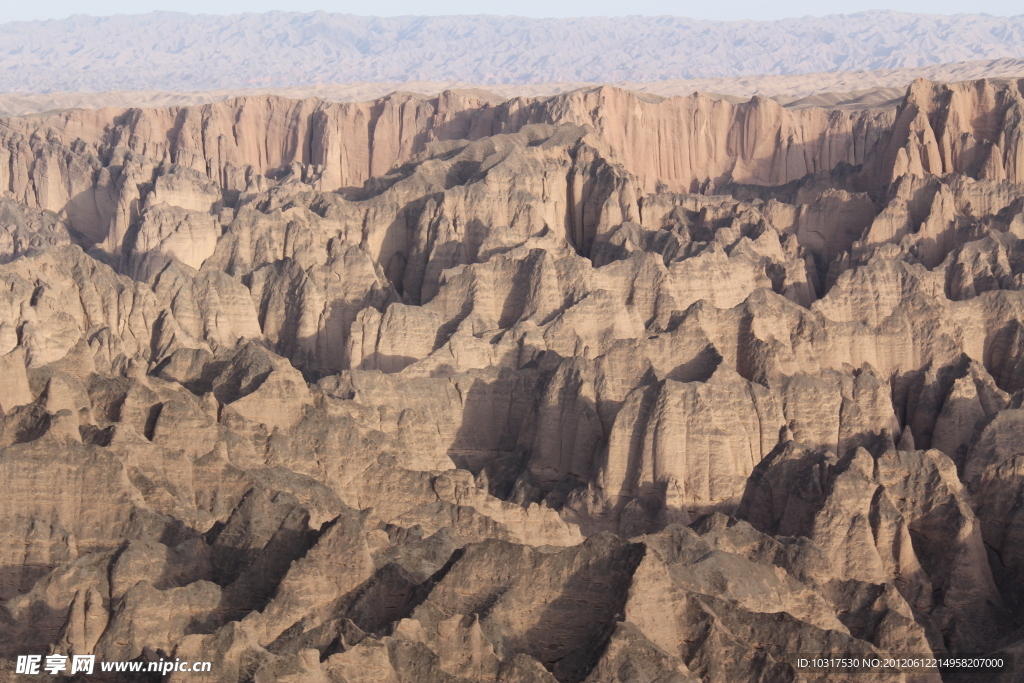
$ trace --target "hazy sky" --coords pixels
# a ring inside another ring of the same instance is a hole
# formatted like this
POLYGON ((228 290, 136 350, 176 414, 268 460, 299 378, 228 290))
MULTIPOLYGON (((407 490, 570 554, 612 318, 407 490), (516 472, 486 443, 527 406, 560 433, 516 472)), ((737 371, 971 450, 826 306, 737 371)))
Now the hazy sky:
POLYGON ((1005 16, 1024 14, 1024 4, 1019 0, 825 0, 701 0, 501 0, 376 0, 372 2, 347 0, 0 0, 0 22, 66 17, 78 13, 97 15, 146 12, 159 9, 199 13, 227 14, 288 9, 306 11, 321 9, 328 11, 370 15, 431 14, 517 14, 531 17, 644 14, 648 15, 669 14, 705 19, 775 19, 798 16, 856 12, 868 9, 889 9, 910 12, 945 14, 982 12, 1005 16))

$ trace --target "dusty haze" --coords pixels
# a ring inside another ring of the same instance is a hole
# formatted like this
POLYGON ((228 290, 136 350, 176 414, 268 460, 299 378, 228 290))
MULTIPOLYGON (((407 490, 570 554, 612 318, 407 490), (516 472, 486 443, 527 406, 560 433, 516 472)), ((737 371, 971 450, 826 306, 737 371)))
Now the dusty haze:
POLYGON ((855 14, 755 22, 698 21, 679 17, 642 17, 539 19, 509 16, 364 17, 338 14, 277 12, 223 16, 165 12, 107 17, 76 16, 43 22, 16 22, 0 25, 0 91, 40 92, 59 91, 162 90, 184 91, 367 82, 448 81, 481 84, 534 84, 556 82, 651 82, 663 80, 925 67, 943 63, 1024 57, 1024 16, 1007 18, 976 14, 945 16, 874 11, 855 14))

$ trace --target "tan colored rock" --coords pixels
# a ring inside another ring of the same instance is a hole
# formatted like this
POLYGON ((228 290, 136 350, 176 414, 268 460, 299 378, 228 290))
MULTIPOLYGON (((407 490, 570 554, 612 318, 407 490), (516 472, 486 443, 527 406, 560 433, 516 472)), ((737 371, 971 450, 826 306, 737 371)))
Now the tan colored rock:
POLYGON ((32 395, 29 387, 27 375, 25 371, 25 350, 20 348, 0 358, 0 384, 3 388, 0 400, 0 410, 6 413, 17 406, 27 404, 32 401, 32 395))
POLYGON ((108 612, 104 605, 102 594, 95 588, 77 591, 69 611, 67 622, 59 637, 55 650, 67 655, 82 654, 92 654, 100 638, 108 624, 108 612))
MULTIPOLYGON (((366 105, 254 96, 194 107, 58 113, 6 121, 0 136, 0 404, 0 658, 32 651, 212 661, 214 680, 502 682, 796 679, 791 654, 964 653, 1017 644, 1015 615, 1024 607, 1019 420, 1024 373, 1024 192, 1014 169, 1021 105, 1016 83, 913 84, 899 109, 785 108, 763 98, 737 104, 698 95, 661 100, 602 86, 542 99, 497 100, 482 93, 396 94, 366 105)), ((935 683, 927 672, 890 679, 935 683)))
POLYGON ((112 549, 118 546, 137 495, 132 486, 125 466, 117 457, 101 448, 44 437, 39 440, 7 447, 0 462, 0 475, 9 493, 0 506, 0 515, 5 521, 0 547, 6 569, 2 583, 4 596, 8 597, 27 590, 39 575, 58 565, 76 559, 81 551, 92 552, 112 549))
MULTIPOLYGON (((213 254, 220 231, 215 218, 208 213, 189 212, 169 206, 159 204, 147 210, 140 225, 134 248, 140 260, 151 254, 175 258, 191 268, 198 270, 206 259, 213 254)), ((151 258, 146 262, 147 270, 156 269, 155 260, 151 258)), ((139 279, 148 279, 148 274, 138 270, 133 274, 139 279)))
POLYGON ((95 648, 98 655, 106 660, 125 660, 137 658, 142 652, 143 642, 147 647, 168 651, 188 632, 209 628, 208 623, 216 623, 216 613, 220 600, 220 591, 216 585, 206 581, 197 581, 186 586, 159 591, 147 582, 141 581, 125 593, 118 608, 95 648))

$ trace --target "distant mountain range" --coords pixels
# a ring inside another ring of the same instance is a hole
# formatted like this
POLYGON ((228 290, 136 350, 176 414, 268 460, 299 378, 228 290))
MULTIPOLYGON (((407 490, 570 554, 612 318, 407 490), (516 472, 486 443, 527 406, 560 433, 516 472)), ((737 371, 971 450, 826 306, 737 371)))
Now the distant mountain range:
POLYGON ((74 16, 68 19, 0 24, 0 92, 99 91, 121 89, 186 90, 295 86, 366 81, 461 81, 482 84, 528 84, 558 82, 647 82, 678 79, 920 67, 958 61, 1024 57, 1024 15, 1010 18, 977 14, 946 16, 873 11, 854 14, 771 21, 702 21, 673 16, 648 17, 537 19, 512 16, 410 16, 386 18, 336 14, 278 12, 224 16, 162 12, 108 17, 74 16))

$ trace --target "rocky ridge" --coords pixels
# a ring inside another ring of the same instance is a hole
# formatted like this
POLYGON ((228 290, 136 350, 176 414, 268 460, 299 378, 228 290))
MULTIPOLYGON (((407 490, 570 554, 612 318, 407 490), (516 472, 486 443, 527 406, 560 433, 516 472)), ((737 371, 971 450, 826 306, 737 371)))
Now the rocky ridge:
MULTIPOLYGON (((604 86, 541 99, 494 100, 475 92, 393 96, 357 105, 258 97, 166 110, 109 109, 0 120, 0 476, 0 678, 28 651, 95 655, 106 660, 175 658, 212 661, 217 681, 617 681, 864 680, 797 671, 793 653, 1020 653, 1024 590, 1021 427, 1024 384, 1024 158, 1021 146, 1024 81, 939 84, 918 80, 895 110, 786 109, 765 98, 735 104, 698 95, 660 100, 604 86)), ((966 680, 947 674, 896 672, 892 681, 966 680)))

